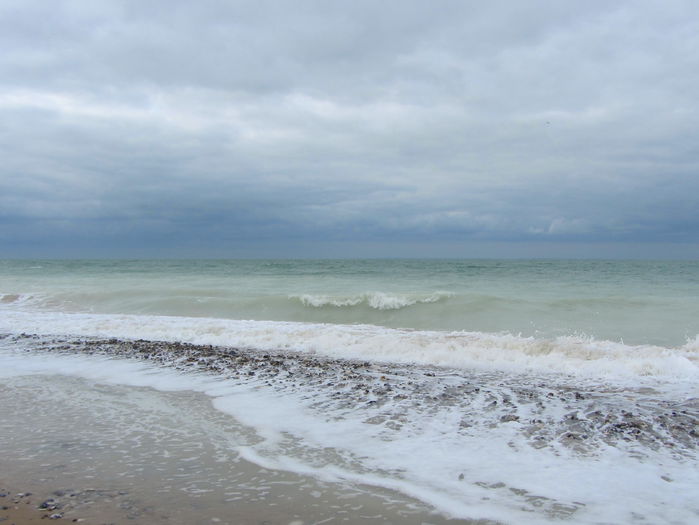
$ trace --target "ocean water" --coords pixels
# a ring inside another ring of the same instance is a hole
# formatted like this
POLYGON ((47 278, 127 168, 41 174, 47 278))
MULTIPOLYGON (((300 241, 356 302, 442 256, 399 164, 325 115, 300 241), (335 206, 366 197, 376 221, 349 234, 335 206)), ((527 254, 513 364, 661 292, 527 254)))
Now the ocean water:
POLYGON ((697 438, 699 415, 699 261, 310 260, 134 261, 0 261, 0 382, 58 374, 109 384, 204 393, 215 407, 258 436, 235 453, 263 467, 313 476, 328 482, 383 487, 429 504, 442 516, 512 523, 692 523, 699 520, 697 438), (140 340, 228 347, 248 352, 245 362, 195 352, 186 363, 178 348, 159 352, 156 361, 143 363, 143 354, 129 356, 120 342, 140 340))
POLYGON ((7 309, 59 312, 148 315, 341 324, 348 325, 364 324, 403 329, 497 333, 537 337, 580 336, 632 344, 650 344, 671 347, 696 339, 699 329, 699 261, 638 261, 370 260, 300 261, 269 260, 199 261, 0 261, 0 304, 7 309))

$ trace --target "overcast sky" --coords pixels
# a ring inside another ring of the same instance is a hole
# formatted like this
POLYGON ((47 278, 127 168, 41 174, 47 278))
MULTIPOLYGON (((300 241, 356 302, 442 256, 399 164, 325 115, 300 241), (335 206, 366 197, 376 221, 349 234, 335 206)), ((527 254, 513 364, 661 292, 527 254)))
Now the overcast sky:
POLYGON ((133 256, 235 257, 240 256, 442 256, 449 257, 532 256, 699 257, 699 2, 690 1, 356 1, 61 1, 1 0, 0 17, 0 257, 133 256))

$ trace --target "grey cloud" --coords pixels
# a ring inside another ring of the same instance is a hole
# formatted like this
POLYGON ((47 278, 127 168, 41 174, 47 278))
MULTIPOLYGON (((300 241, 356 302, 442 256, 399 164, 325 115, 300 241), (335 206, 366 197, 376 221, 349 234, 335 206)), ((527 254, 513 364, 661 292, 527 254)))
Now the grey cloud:
POLYGON ((33 238, 38 245, 60 238, 79 252, 90 244, 173 246, 187 237, 214 250, 224 241, 285 246, 295 238, 309 243, 442 242, 677 243, 699 243, 699 147, 699 118, 693 89, 699 82, 699 36, 694 26, 699 10, 693 2, 492 2, 349 2, 7 2, 0 11, 0 156, 0 242, 16 247, 33 238))

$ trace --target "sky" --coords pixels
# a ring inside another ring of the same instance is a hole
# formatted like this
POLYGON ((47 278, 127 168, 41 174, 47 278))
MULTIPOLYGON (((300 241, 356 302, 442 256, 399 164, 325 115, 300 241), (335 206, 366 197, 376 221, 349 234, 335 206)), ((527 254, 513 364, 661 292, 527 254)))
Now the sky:
POLYGON ((183 1, 1 0, 0 17, 0 257, 594 257, 699 258, 699 1, 361 1, 183 1))

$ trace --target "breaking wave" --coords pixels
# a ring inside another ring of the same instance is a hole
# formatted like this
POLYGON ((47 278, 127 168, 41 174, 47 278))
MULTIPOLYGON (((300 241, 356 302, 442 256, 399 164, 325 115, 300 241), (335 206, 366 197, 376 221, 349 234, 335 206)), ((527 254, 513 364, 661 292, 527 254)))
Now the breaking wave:
POLYGON ((0 332, 57 335, 111 337, 181 342, 262 350, 288 350, 322 354, 330 357, 460 368, 499 370, 524 373, 530 371, 567 374, 580 377, 629 379, 654 378, 666 381, 699 379, 699 336, 678 347, 668 347, 649 345, 633 345, 581 336, 566 336, 551 338, 526 337, 508 333, 448 332, 392 329, 369 325, 347 325, 156 316, 14 312, 6 311, 0 319, 0 332))
POLYGON ((342 296, 303 294, 304 295, 290 295, 289 298, 300 301, 304 306, 316 308, 331 307, 336 307, 338 308, 365 305, 377 310, 396 310, 411 306, 418 304, 426 304, 438 302, 454 296, 453 292, 437 291, 430 294, 395 294, 380 292, 370 292, 354 295, 342 296))

